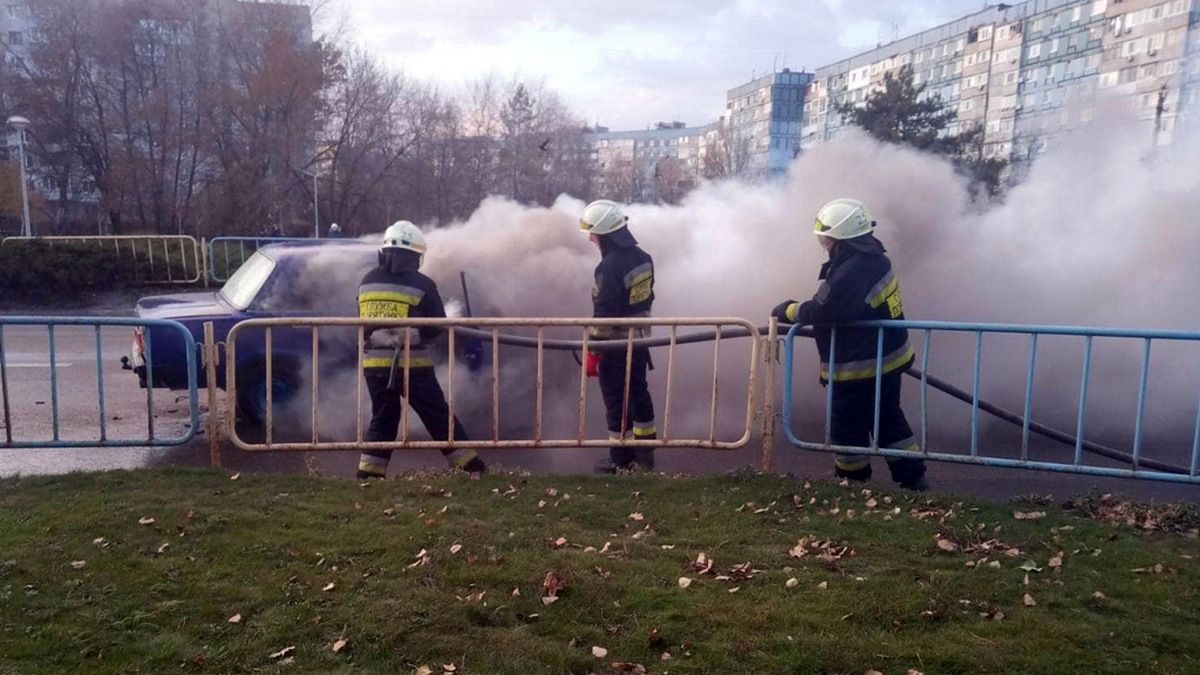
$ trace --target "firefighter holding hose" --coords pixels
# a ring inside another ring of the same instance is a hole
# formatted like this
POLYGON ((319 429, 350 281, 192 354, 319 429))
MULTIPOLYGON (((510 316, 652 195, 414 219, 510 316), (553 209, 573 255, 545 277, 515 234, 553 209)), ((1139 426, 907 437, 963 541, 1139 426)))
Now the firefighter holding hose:
MULTIPOLYGON (((654 265, 651 256, 640 248, 619 205, 609 200, 598 200, 586 206, 580 221, 580 227, 601 252, 601 260, 594 272, 593 305, 595 318, 649 318, 654 297, 654 265)), ((632 432, 632 440, 639 441, 655 440, 657 436, 654 407, 647 383, 647 373, 652 366, 649 348, 634 348, 627 372, 627 354, 625 350, 605 352, 589 351, 585 358, 589 377, 598 377, 606 412, 606 420, 611 439, 617 440, 632 432)), ((653 448, 610 447, 610 459, 595 466, 598 473, 612 473, 635 470, 653 471, 655 458, 653 448)), ((634 339, 649 336, 649 329, 642 327, 593 326, 589 329, 591 340, 627 340, 632 332, 634 339)))
MULTIPOLYGON (((883 358, 878 360, 878 329, 841 327, 836 330, 836 341, 831 348, 833 325, 872 320, 904 320, 903 303, 897 276, 881 242, 873 234, 876 223, 862 201, 840 198, 823 207, 816 218, 815 233, 829 257, 818 274, 821 283, 815 297, 803 303, 789 300, 777 306, 772 315, 784 324, 813 325, 821 364, 821 383, 833 387, 830 436, 834 445, 869 448, 874 427, 877 372, 881 369, 878 447, 915 451, 920 449, 900 405, 901 377, 915 360, 906 329, 883 329, 883 358)), ((886 458, 893 480, 905 489, 928 490, 923 459, 917 458, 886 458)), ((860 454, 838 454, 834 463, 837 476, 857 481, 869 480, 872 473, 869 456, 860 454)))
MULTIPOLYGON (((425 346, 443 333, 441 328, 423 327, 419 329, 395 328, 376 328, 365 331, 363 370, 372 405, 372 416, 366 437, 368 442, 391 442, 396 440, 404 404, 406 367, 408 372, 408 402, 433 438, 446 439, 451 423, 448 405, 425 346), (406 332, 409 336, 407 354, 405 350, 406 332)), ((359 318, 369 319, 444 318, 446 313, 435 282, 419 271, 426 249, 425 237, 417 226, 407 221, 398 221, 386 230, 377 266, 366 275, 358 289, 359 318)), ((357 475, 359 479, 385 477, 392 450, 370 450, 361 453, 357 475)), ((487 467, 472 449, 443 450, 452 467, 474 473, 483 473, 487 467)), ((468 441, 463 425, 454 418, 452 435, 456 441, 468 441)))

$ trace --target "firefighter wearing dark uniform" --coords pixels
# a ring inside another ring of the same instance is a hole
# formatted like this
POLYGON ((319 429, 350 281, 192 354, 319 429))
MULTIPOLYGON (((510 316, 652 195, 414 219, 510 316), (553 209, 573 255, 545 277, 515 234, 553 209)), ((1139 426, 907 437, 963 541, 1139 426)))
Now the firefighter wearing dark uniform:
MULTIPOLYGON (((406 364, 408 368, 409 404, 434 439, 448 439, 451 422, 447 401, 437 379, 426 345, 441 335, 443 329, 425 327, 410 332, 407 362, 404 351, 406 328, 378 328, 365 331, 363 370, 372 405, 372 418, 365 439, 370 442, 390 442, 396 440, 402 416, 406 364)), ((370 319, 439 318, 446 316, 435 282, 418 271, 425 251, 425 240, 419 228, 407 221, 399 221, 386 231, 379 257, 379 265, 365 276, 358 290, 359 318, 370 319)), ((392 450, 371 450, 361 453, 357 476, 361 479, 385 476, 392 450)), ((475 473, 482 472, 487 468, 474 451, 467 449, 443 450, 452 467, 475 473)), ((461 423, 453 419, 453 438, 457 441, 469 440, 461 423)))
MULTIPOLYGON (((581 230, 587 232, 600 249, 602 258, 595 270, 593 293, 594 318, 649 318, 654 297, 654 267, 652 257, 641 249, 628 227, 628 219, 617 204, 608 200, 599 200, 587 206, 581 219, 581 230)), ((657 436, 653 401, 647 383, 647 372, 652 366, 648 348, 634 348, 628 375, 628 397, 626 397, 626 351, 589 352, 587 367, 589 376, 598 376, 606 411, 607 428, 612 439, 631 438, 636 441, 655 440, 657 436)), ((653 448, 613 446, 610 450, 610 461, 596 465, 597 471, 603 473, 637 469, 651 471, 655 468, 653 448)), ((649 328, 596 326, 589 329, 593 340, 627 340, 632 330, 634 339, 649 336, 649 328)))
MULTIPOLYGON (((834 445, 869 448, 874 427, 876 370, 882 367, 878 446, 883 448, 920 451, 900 404, 901 378, 915 360, 906 329, 884 329, 882 361, 878 359, 878 329, 838 327, 833 341, 831 325, 874 320, 904 320, 903 305, 898 279, 882 244, 872 233, 875 223, 866 207, 856 200, 840 199, 825 206, 817 217, 816 232, 830 256, 819 272, 820 286, 815 296, 807 302, 786 301, 775 308, 774 317, 787 324, 813 325, 821 364, 821 383, 833 387, 830 436, 834 445)), ((887 462, 894 481, 906 489, 927 490, 924 461, 918 458, 888 458, 887 462)), ((867 480, 872 476, 869 456, 856 454, 839 454, 835 461, 836 475, 853 480, 867 480)))

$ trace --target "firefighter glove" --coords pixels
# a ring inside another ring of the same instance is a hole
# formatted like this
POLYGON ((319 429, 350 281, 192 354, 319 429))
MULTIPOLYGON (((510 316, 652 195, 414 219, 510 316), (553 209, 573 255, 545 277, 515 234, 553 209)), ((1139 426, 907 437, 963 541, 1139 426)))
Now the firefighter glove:
POLYGON ((796 319, 796 312, 798 309, 798 302, 794 300, 788 300, 776 306, 771 315, 781 322, 788 323, 795 323, 796 319))
POLYGON ((586 373, 589 378, 599 376, 599 370, 601 358, 601 353, 594 351, 588 351, 585 359, 586 373))

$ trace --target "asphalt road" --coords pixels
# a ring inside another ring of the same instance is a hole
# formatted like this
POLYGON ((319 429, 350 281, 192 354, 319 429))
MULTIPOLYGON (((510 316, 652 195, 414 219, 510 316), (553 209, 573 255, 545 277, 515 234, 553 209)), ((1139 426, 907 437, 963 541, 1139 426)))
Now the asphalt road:
MULTIPOLYGON (((10 432, 14 441, 51 441, 54 437, 55 388, 57 392, 58 437, 65 441, 97 441, 101 438, 100 378, 104 387, 104 426, 107 439, 127 439, 143 443, 149 438, 148 401, 133 372, 121 370, 120 357, 129 354, 133 329, 125 327, 104 328, 100 332, 100 375, 97 371, 97 337, 93 327, 55 327, 55 373, 58 387, 52 388, 48 333, 44 327, 8 326, 4 328, 5 365, 7 374, 8 416, 0 412, 0 437, 10 432)), ((165 450, 137 448, 48 449, 0 449, 0 475, 65 472, 69 471, 139 467, 165 450)), ((153 415, 156 438, 182 437, 187 431, 189 410, 181 392, 154 390, 153 415)))
MULTIPOLYGON (((1200 501, 1200 487, 944 464, 931 464, 929 474, 935 488, 992 499, 1034 494, 1064 498, 1094 491, 1123 493, 1144 499, 1200 501)), ((54 434, 51 374, 47 334, 45 328, 8 326, 4 331, 10 423, 13 440, 50 440, 54 434)), ((69 441, 97 440, 100 436, 100 419, 96 335, 93 328, 63 327, 55 329, 59 438, 69 441)), ((207 464, 209 454, 207 442, 202 435, 182 448, 0 449, 0 475, 44 474, 137 467, 160 464, 207 464)), ((104 422, 108 438, 133 439, 138 446, 148 437, 147 395, 131 372, 121 370, 120 357, 128 353, 132 329, 116 327, 102 329, 100 358, 105 394, 104 422)), ((237 469, 285 471, 317 470, 332 475, 353 476, 357 458, 354 452, 316 455, 244 453, 224 447, 225 465, 237 469)), ((494 466, 563 473, 587 472, 604 451, 549 450, 484 452, 484 457, 494 466)), ((659 452, 658 469, 669 473, 728 471, 758 464, 758 447, 728 453, 674 449, 659 452)), ((154 390, 153 413, 156 438, 184 436, 188 428, 189 412, 185 393, 154 390)), ((808 476, 830 476, 833 458, 781 445, 776 452, 775 470, 808 476)), ((445 466, 437 452, 398 452, 392 462, 392 471, 445 466)), ((876 479, 887 481, 887 471, 882 459, 875 460, 876 479)), ((0 415, 0 438, 8 432, 0 415)))

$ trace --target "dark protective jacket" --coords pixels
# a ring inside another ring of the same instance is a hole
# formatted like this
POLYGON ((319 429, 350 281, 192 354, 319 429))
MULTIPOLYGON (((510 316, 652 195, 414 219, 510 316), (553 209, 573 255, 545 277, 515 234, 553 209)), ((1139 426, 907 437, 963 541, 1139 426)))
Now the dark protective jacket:
MULTIPOLYGON (((601 239, 602 258, 594 273, 593 302, 594 310, 593 317, 600 318, 636 317, 645 318, 650 316, 654 295, 654 267, 652 257, 642 250, 627 230, 627 228, 601 239)), ((600 339, 621 338, 628 336, 627 329, 614 328, 610 326, 598 326, 591 329, 592 336, 600 339)), ((639 330, 637 337, 649 331, 639 330)))
MULTIPOLYGON (((878 320, 905 320, 899 283, 883 245, 872 234, 854 239, 838 242, 829 261, 822 266, 819 277, 822 282, 815 296, 807 302, 792 304, 776 316, 781 322, 813 325, 821 363, 821 380, 827 382, 830 376, 831 324, 878 320)), ((878 328, 839 328, 836 332, 832 375, 835 382, 873 379, 877 373, 878 328)), ((911 365, 915 357, 906 329, 885 329, 882 362, 884 374, 905 370, 911 365)))
MULTIPOLYGON (((425 318, 445 318, 445 309, 434 281, 418 271, 419 255, 407 256, 396 256, 390 260, 384 260, 364 277, 358 289, 359 317, 381 319, 425 318)), ((403 329, 375 329, 366 331, 363 368, 391 368, 397 344, 401 349, 400 367, 404 367, 403 346, 403 329)), ((423 327, 410 338, 411 367, 433 367, 425 345, 438 337, 445 331, 435 327, 423 327)))

